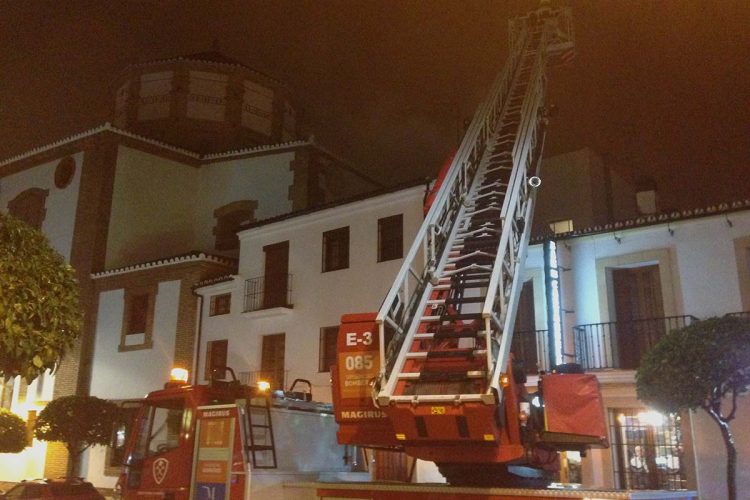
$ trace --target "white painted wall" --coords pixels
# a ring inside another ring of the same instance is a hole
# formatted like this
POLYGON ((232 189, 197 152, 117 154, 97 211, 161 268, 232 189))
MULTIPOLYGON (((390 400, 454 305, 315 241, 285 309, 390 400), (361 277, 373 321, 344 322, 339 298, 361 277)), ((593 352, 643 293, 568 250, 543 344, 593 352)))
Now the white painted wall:
POLYGON ((118 351, 122 326, 124 305, 124 289, 101 292, 99 299, 92 372, 91 395, 107 399, 119 399, 140 398, 149 392, 162 388, 164 383, 169 380, 169 373, 173 363, 180 287, 180 280, 159 283, 156 299, 153 332, 153 347, 149 349, 121 352, 118 351))
POLYGON ((106 268, 110 269, 186 252, 195 248, 195 229, 194 224, 199 176, 199 169, 166 158, 121 145, 118 152, 107 245, 106 268))
POLYGON ((69 185, 61 189, 56 187, 54 181, 55 170, 60 160, 59 158, 5 177, 0 182, 0 210, 7 212, 8 203, 22 192, 30 188, 48 189, 48 195, 45 201, 46 216, 42 226, 42 231, 49 239, 52 247, 56 250, 68 261, 70 260, 82 166, 84 152, 79 152, 72 155, 76 163, 75 175, 69 185))
POLYGON ((292 202, 289 198, 289 189, 293 182, 293 173, 290 169, 290 165, 295 156, 294 151, 207 164, 200 168, 200 179, 197 191, 200 209, 196 211, 193 223, 196 230, 198 247, 209 250, 214 247, 213 227, 217 224, 213 210, 232 202, 242 200, 255 200, 259 203, 255 213, 256 221, 290 212, 292 208, 292 202))
MULTIPOLYGON (((204 300, 202 336, 199 371, 202 375, 206 341, 229 339, 229 364, 237 372, 259 370, 261 341, 263 334, 286 333, 285 365, 289 372, 289 380, 300 378, 310 379, 314 386, 314 399, 321 401, 330 401, 330 373, 318 373, 319 349, 319 328, 338 325, 342 314, 374 311, 378 309, 402 263, 402 259, 377 263, 377 222, 379 218, 403 213, 405 255, 422 221, 422 187, 416 187, 358 202, 320 211, 241 232, 240 278, 230 285, 234 293, 231 315, 208 317, 209 300, 204 300), (245 279, 261 276, 264 272, 263 246, 289 240, 289 272, 293 275, 292 310, 272 309, 243 315, 241 311, 245 279), (321 273, 322 232, 344 226, 350 227, 350 267, 343 270, 321 273)), ((199 290, 205 297, 228 290, 225 283, 199 290)))

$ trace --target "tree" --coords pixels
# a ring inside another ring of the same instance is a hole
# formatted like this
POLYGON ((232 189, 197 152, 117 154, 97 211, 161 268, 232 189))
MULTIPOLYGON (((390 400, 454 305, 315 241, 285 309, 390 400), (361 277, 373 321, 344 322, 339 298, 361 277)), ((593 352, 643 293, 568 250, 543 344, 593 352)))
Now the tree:
POLYGON ((20 417, 6 409, 0 407, 0 453, 17 453, 23 451, 27 444, 26 424, 20 417))
POLYGON ((92 396, 78 396, 73 395, 59 398, 52 401, 40 412, 35 425, 34 434, 38 439, 48 441, 61 441, 67 448, 69 455, 68 473, 72 476, 77 476, 78 459, 83 452, 92 445, 105 445, 109 444, 113 427, 118 415, 118 407, 112 403, 92 396))
POLYGON ((736 416, 738 395, 749 390, 750 382, 750 321, 730 316, 703 320, 667 334, 644 356, 636 375, 636 386, 638 398, 651 406, 669 412, 689 409, 694 411, 699 408, 703 408, 719 427, 727 451, 727 484, 729 500, 736 500, 736 469, 737 455, 734 438, 729 424, 736 416))
POLYGON ((82 315, 79 306, 79 290, 74 271, 52 247, 42 233, 16 218, 0 213, 0 305, 0 373, 6 380, 20 374, 28 383, 47 370, 55 370, 66 351, 81 333, 82 315))

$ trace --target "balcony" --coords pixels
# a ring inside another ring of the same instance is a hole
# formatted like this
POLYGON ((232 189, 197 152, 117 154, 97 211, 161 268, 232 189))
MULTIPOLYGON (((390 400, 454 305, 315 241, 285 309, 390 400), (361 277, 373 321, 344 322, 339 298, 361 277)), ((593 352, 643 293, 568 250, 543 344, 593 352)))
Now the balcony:
POLYGON ((689 325, 698 319, 693 316, 684 315, 667 317, 578 325, 573 327, 575 340, 576 362, 582 365, 585 370, 610 369, 624 369, 631 370, 639 367, 641 357, 662 337, 668 332, 689 325))
POLYGON ((279 274, 277 275, 266 275, 245 280, 244 313, 275 308, 292 308, 291 296, 292 290, 292 274, 279 274))

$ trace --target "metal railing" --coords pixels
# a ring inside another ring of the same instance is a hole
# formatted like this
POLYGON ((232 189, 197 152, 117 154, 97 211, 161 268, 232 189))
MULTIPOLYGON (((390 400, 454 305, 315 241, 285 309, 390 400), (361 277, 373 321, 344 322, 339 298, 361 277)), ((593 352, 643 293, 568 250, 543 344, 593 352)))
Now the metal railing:
POLYGON ((742 312, 737 312, 729 313, 724 316, 727 316, 736 317, 743 320, 750 320, 750 311, 740 311, 742 312))
POLYGON ((289 370, 271 370, 265 371, 260 370, 256 371, 244 371, 238 372, 237 377, 238 381, 243 385, 256 386, 259 381, 265 381, 270 383, 272 390, 283 389, 287 387, 289 370))
POLYGON ((531 374, 536 374, 540 371, 549 371, 549 355, 547 345, 547 336, 548 330, 526 330, 522 331, 515 331, 511 346, 511 351, 514 357, 514 361, 523 361, 526 373, 531 374))
POLYGON ((584 369, 591 370, 612 368, 617 369, 635 369, 639 367, 641 357, 660 339, 670 331, 687 326, 699 319, 691 315, 675 316, 579 325, 573 327, 575 343, 576 360, 584 369))
POLYGON ((292 279, 293 274, 279 274, 275 275, 266 275, 245 280, 244 312, 248 312, 277 307, 291 307, 292 279))

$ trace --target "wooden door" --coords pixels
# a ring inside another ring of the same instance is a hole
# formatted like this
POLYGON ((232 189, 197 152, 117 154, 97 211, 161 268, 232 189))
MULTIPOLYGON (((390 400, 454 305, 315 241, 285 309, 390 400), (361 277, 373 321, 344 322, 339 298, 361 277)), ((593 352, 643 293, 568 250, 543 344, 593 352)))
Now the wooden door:
POLYGON ((642 267, 618 269, 613 270, 613 279, 616 319, 617 323, 615 329, 619 354, 620 368, 627 369, 633 369, 639 367, 640 358, 665 332, 663 304, 658 265, 651 265, 642 267))
POLYGON ((283 307, 288 305, 288 266, 289 242, 285 241, 263 247, 265 259, 264 287, 263 308, 283 307))
POLYGON ((263 336, 262 347, 261 372, 261 379, 269 381, 273 390, 280 389, 284 389, 285 377, 285 334, 275 334, 263 336))

